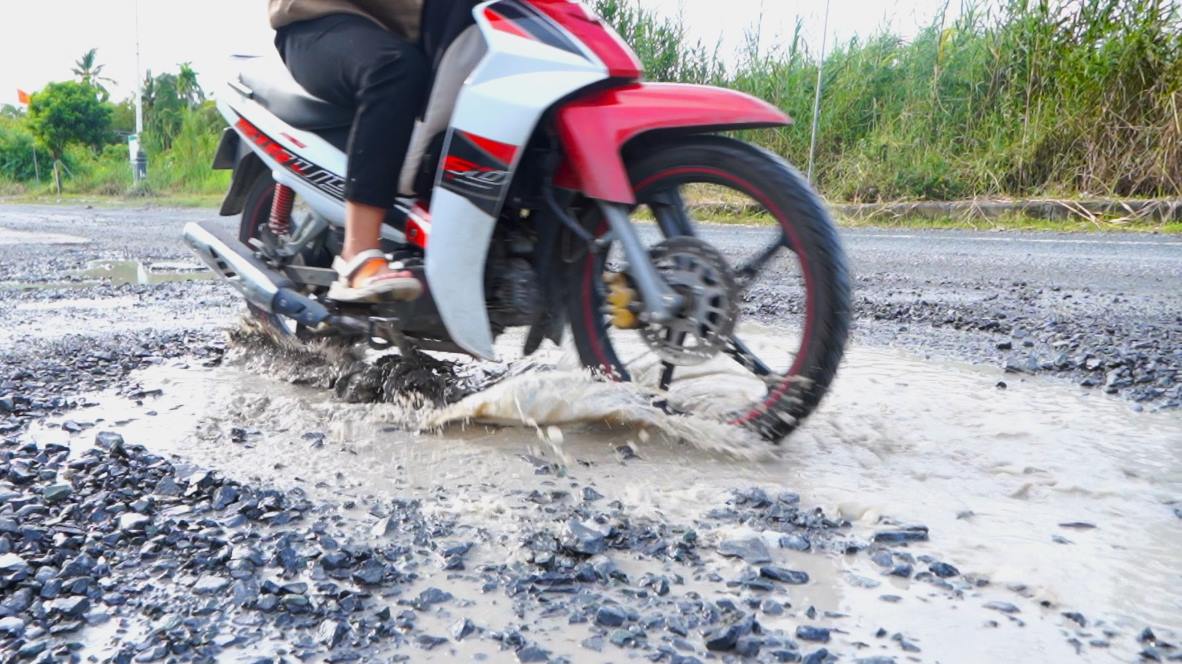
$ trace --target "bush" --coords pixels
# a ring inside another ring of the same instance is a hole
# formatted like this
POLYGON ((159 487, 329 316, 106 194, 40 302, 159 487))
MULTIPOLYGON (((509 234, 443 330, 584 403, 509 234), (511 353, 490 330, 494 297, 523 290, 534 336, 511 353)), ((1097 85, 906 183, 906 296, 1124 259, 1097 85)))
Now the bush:
MULTIPOLYGON (((816 180, 823 193, 842 199, 944 198, 993 195, 1021 196, 1056 193, 1156 196, 1182 196, 1182 58, 1182 8, 1169 0, 1008 0, 990 15, 969 7, 951 24, 941 16, 909 42, 887 33, 840 43, 824 61, 824 92, 816 168, 816 180)), ((724 71, 717 59, 701 68, 670 68, 669 62, 696 61, 702 49, 668 37, 684 31, 643 10, 635 0, 598 0, 599 8, 631 37, 653 77, 701 83, 719 82, 770 101, 797 119, 795 128, 754 133, 755 139, 798 164, 806 164, 818 62, 797 33, 765 54, 749 48, 732 71, 724 71)))

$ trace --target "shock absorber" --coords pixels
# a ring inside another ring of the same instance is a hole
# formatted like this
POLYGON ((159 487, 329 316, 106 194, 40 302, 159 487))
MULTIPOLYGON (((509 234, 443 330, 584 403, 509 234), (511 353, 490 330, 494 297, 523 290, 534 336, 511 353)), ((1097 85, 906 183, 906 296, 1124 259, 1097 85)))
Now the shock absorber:
POLYGON ((275 236, 279 237, 289 233, 291 225, 291 218, 294 202, 294 191, 288 186, 281 184, 276 184, 275 186, 268 227, 275 236))

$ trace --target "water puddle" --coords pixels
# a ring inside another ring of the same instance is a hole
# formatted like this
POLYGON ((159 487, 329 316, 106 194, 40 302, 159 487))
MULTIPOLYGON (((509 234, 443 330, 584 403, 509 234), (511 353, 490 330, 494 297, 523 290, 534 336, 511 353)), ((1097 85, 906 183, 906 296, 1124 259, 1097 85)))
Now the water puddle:
POLYGON ((129 284, 150 285, 163 283, 212 279, 214 274, 201 264, 175 261, 147 263, 133 260, 121 261, 94 261, 89 264, 87 269, 80 272, 79 276, 85 279, 99 279, 108 281, 116 286, 129 284))
MULTIPOLYGON (((1127 404, 1047 380, 1027 379, 998 390, 999 371, 925 361, 889 350, 854 347, 823 409, 782 447, 754 449, 742 432, 702 419, 670 417, 653 408, 647 394, 627 386, 606 385, 565 369, 556 353, 549 373, 524 372, 440 411, 419 399, 377 404, 340 404, 324 389, 297 385, 231 365, 209 371, 179 366, 151 368, 137 377, 149 394, 134 400, 108 395, 96 397, 94 406, 65 416, 93 429, 70 436, 54 420, 31 431, 32 438, 86 446, 95 429, 116 429, 130 440, 230 474, 330 497, 432 495, 430 509, 443 510, 482 535, 479 559, 501 562, 519 554, 521 534, 547 518, 544 510, 524 510, 510 496, 590 485, 640 518, 695 525, 709 541, 729 535, 703 518, 734 489, 760 486, 772 493, 787 490, 854 522, 854 536, 868 539, 884 516, 928 525, 932 542, 912 546, 915 556, 927 553, 991 582, 956 599, 926 583, 883 577, 867 557, 776 551, 777 563, 808 571, 815 581, 792 591, 792 605, 848 614, 840 626, 854 635, 885 628, 923 645, 922 661, 1051 661, 1077 656, 1066 639, 1080 631, 1060 613, 1077 610, 1088 617, 1090 638, 1108 645, 1081 647, 1081 661, 1131 661, 1139 650, 1134 637, 1145 625, 1175 641, 1182 628, 1182 596, 1168 590, 1182 586, 1182 521, 1174 511, 1182 492, 1182 414, 1134 414, 1127 404), (991 600, 1020 604, 1021 614, 1007 617, 985 607, 991 600)), ((460 585, 455 593, 489 605, 490 622, 512 622, 508 609, 460 585)), ((557 618, 537 629, 560 640, 573 629, 557 618)), ((626 558, 617 563, 643 572, 647 563, 626 558)), ((572 645, 573 661, 598 661, 572 645)), ((704 595, 718 596, 721 585, 701 583, 704 595)), ((717 386, 719 373, 705 370, 700 379, 717 386)), ((424 572, 431 583, 447 583, 446 574, 424 572)))
POLYGON ((105 282, 114 286, 131 285, 153 285, 165 283, 204 280, 213 279, 213 274, 207 268, 200 264, 175 261, 144 262, 136 260, 96 260, 88 263, 86 268, 73 273, 74 279, 67 281, 31 282, 0 282, 0 288, 32 291, 66 289, 90 288, 105 282))

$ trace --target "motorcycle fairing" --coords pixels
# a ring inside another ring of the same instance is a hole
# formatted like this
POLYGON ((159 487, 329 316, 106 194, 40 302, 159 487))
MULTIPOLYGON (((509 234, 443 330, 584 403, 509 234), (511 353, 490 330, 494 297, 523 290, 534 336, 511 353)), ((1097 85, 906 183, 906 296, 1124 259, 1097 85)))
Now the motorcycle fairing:
POLYGON ((493 231, 523 151, 544 113, 564 97, 608 78, 608 70, 598 58, 561 27, 529 5, 517 0, 493 0, 474 7, 474 17, 488 46, 488 52, 462 87, 444 148, 431 208, 432 224, 431 239, 426 252, 426 275, 440 314, 453 341, 463 349, 483 359, 495 359, 492 331, 486 310, 485 263, 493 231))
POLYGON ((557 114, 558 131, 567 159, 556 178, 556 185, 577 190, 592 198, 624 204, 635 204, 635 197, 622 156, 622 149, 629 141, 647 132, 676 130, 700 132, 781 126, 791 124, 791 118, 770 104, 740 92, 707 86, 659 83, 638 83, 606 90, 564 105, 557 114))

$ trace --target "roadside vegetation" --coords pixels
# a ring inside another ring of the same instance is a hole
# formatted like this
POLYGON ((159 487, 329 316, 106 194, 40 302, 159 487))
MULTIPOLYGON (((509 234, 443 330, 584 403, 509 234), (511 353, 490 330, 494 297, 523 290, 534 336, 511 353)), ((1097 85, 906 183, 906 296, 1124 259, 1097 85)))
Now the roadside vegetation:
MULTIPOLYGON (((939 16, 910 41, 884 32, 836 44, 823 63, 824 90, 815 172, 816 185, 830 200, 855 203, 913 200, 1054 197, 1179 198, 1182 194, 1182 7, 1172 0, 1005 0, 990 11, 968 8, 955 19, 939 16)), ((124 136, 133 130, 131 103, 105 101, 101 68, 89 52, 74 70, 75 78, 112 109, 108 141, 101 144, 72 143, 63 150, 65 192, 77 194, 214 196, 226 185, 226 175, 208 169, 222 124, 186 64, 177 72, 147 77, 144 143, 150 162, 150 180, 140 192, 132 189, 124 136)), ((595 0, 598 9, 639 52, 652 79, 721 85, 742 90, 771 101, 797 119, 795 128, 754 132, 750 137, 802 167, 808 162, 809 132, 818 69, 817 44, 806 43, 799 26, 783 40, 768 40, 752 28, 738 57, 724 57, 716 45, 691 41, 682 18, 658 15, 636 0, 595 0)), ((23 110, 6 106, 0 116, 0 194, 49 192, 51 156, 31 130, 23 110), (31 157, 36 151, 42 163, 41 184, 37 186, 31 157)))

